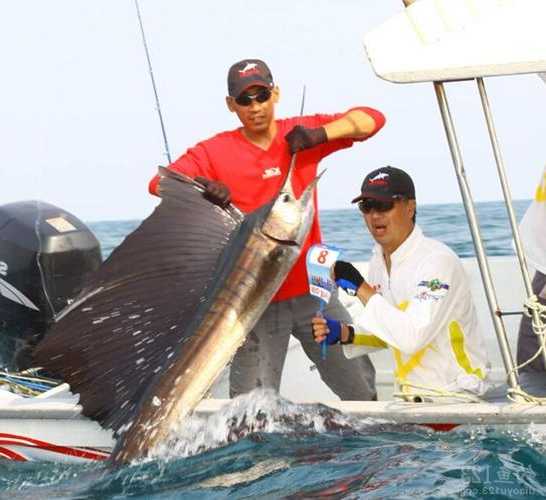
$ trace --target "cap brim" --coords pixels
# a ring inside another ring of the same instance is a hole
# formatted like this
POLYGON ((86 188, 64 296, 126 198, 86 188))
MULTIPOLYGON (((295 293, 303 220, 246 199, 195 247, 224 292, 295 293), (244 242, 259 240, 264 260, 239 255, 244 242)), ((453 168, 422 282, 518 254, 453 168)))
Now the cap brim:
POLYGON ((247 90, 247 89, 251 87, 256 86, 271 88, 271 85, 266 82, 259 80, 258 81, 252 82, 251 82, 247 85, 244 87, 243 92, 247 90))
POLYGON ((237 98, 247 91, 250 88, 255 86, 267 88, 272 89, 273 85, 268 83, 261 80, 257 80, 257 81, 250 82, 245 86, 243 88, 236 96, 232 96, 232 97, 237 98))
POLYGON ((356 197, 350 202, 352 203, 356 203, 362 200, 364 196, 360 195, 356 197))
POLYGON ((356 203, 363 200, 364 199, 372 199, 380 201, 390 201, 394 199, 394 197, 392 196, 382 196, 375 193, 362 193, 351 201, 351 203, 356 203))

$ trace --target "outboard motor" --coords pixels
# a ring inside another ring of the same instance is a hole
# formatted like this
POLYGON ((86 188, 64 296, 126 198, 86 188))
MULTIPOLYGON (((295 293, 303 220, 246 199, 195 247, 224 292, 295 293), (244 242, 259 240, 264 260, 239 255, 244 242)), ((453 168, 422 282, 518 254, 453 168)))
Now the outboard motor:
POLYGON ((85 224, 68 212, 51 204, 38 201, 23 201, 0 206, 0 364, 9 369, 24 369, 29 367, 31 350, 42 337, 55 316, 76 296, 83 287, 89 274, 98 269, 102 260, 99 242, 85 224))

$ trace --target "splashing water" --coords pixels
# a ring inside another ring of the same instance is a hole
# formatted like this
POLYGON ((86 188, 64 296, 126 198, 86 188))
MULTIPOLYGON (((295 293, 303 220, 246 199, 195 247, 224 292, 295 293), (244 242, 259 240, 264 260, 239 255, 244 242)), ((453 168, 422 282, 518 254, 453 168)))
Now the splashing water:
POLYGON ((249 435, 258 433, 306 435, 329 432, 355 431, 370 423, 378 423, 370 419, 357 420, 325 405, 304 405, 292 403, 271 390, 257 389, 250 393, 237 397, 219 411, 207 417, 193 416, 185 421, 179 428, 173 430, 171 439, 153 451, 153 456, 165 458, 190 456, 235 442, 249 435))
POLYGON ((369 420, 356 419, 320 405, 310 406, 293 404, 268 391, 254 391, 231 402, 219 412, 205 418, 193 417, 175 429, 168 443, 157 449, 150 460, 115 470, 108 469, 104 464, 72 465, 0 461, 0 498, 20 499, 41 498, 85 499, 130 498, 172 499, 179 498, 311 498, 318 497, 339 498, 449 498, 453 497, 482 498, 488 496, 518 498, 543 498, 546 494, 546 449, 543 431, 531 428, 525 434, 479 429, 436 433, 417 426, 403 426, 369 420))

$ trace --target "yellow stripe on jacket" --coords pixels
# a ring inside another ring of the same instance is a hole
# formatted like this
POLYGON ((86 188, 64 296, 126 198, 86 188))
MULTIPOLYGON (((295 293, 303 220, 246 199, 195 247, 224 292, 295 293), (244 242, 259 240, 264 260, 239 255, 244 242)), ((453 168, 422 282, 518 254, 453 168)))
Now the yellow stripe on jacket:
POLYGON ((453 321, 449 324, 450 340, 452 349, 458 364, 464 369, 466 373, 475 375, 483 380, 485 377, 480 367, 476 369, 471 366, 471 362, 465 349, 464 333, 457 321, 453 321))

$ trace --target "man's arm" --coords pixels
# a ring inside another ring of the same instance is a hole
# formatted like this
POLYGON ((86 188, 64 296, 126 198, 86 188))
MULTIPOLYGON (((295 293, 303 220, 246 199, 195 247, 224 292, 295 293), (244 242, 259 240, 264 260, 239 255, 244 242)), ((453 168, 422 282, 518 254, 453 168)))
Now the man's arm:
POLYGON ((324 341, 330 345, 339 343, 344 345, 344 350, 348 357, 353 357, 364 354, 387 348, 387 344, 377 337, 368 333, 356 333, 353 325, 346 324, 341 321, 321 316, 317 316, 312 319, 312 331, 315 342, 320 343, 324 341), (356 345, 357 349, 353 349, 356 345))
POLYGON ((345 138, 356 139, 366 138, 374 134, 382 128, 385 123, 385 118, 382 113, 372 108, 363 108, 350 109, 345 115, 335 120, 324 125, 324 127, 328 141, 345 138))
MULTIPOLYGON (((169 169, 186 175, 193 178, 200 176, 210 180, 212 177, 212 168, 205 148, 202 144, 198 144, 190 149, 167 167, 169 169)), ((158 196, 158 189, 160 177, 157 173, 149 183, 148 189, 151 195, 158 196)))
MULTIPOLYGON (((411 355, 431 342, 451 320, 457 320, 453 315, 457 301, 469 300, 470 292, 462 288, 461 277, 464 273, 460 264, 453 255, 442 253, 429 256, 415 272, 414 278, 415 282, 413 290, 409 292, 405 302, 394 306, 367 284, 361 274, 351 263, 337 260, 332 270, 337 285, 358 297, 365 307, 361 314, 354 317, 354 325, 339 324, 338 342, 350 344, 344 347, 345 355, 352 357, 384 348, 389 345, 406 354, 411 355)), ((316 341, 322 341, 331 331, 326 319, 313 318, 313 332, 316 341)))
MULTIPOLYGON (((456 258, 445 254, 439 254, 429 257, 420 269, 416 270, 414 288, 405 302, 395 305, 390 304, 384 297, 376 293, 368 297, 365 309, 358 317, 354 318, 355 336, 360 332, 371 332, 384 342, 406 354, 412 354, 427 345, 441 332, 441 328, 456 318, 452 317, 459 301, 470 300, 470 291, 462 289, 461 277, 464 273, 461 265, 457 263, 456 258)), ((356 294, 360 297, 361 291, 356 294)))
POLYGON ((296 125, 285 137, 292 154, 323 144, 328 143, 332 144, 325 149, 323 157, 338 149, 351 146, 353 140, 364 140, 376 134, 385 125, 385 117, 380 111, 367 107, 358 107, 350 110, 346 113, 328 122, 328 115, 317 115, 308 118, 320 126, 312 127, 300 125, 296 125))
MULTIPOLYGON (((208 156, 206 149, 202 143, 200 143, 192 148, 170 165, 168 167, 169 169, 186 175, 193 178, 204 187, 204 196, 210 201, 224 208, 231 202, 231 194, 227 185, 220 181, 215 179, 214 171, 208 156)), ((160 177, 157 173, 149 183, 149 192, 153 195, 158 196, 158 192, 160 177)))

